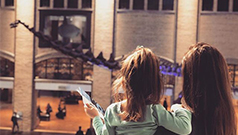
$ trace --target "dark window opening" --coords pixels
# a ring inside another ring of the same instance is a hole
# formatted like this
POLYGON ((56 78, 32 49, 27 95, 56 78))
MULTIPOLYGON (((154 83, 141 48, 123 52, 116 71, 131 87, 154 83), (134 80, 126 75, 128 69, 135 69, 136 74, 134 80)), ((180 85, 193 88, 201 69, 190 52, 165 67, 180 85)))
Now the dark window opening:
POLYGON ((148 10, 158 10, 159 8, 159 0, 148 0, 148 10))
MULTIPOLYGON (((89 11, 72 11, 52 10, 44 10, 40 11, 40 30, 44 35, 49 37, 53 42, 54 40, 56 44, 61 45, 72 44, 76 46, 82 45, 83 49, 86 49, 90 47, 91 29, 91 12, 89 11)), ((40 38, 39 42, 39 46, 40 48, 47 47, 51 47, 52 44, 40 38)))
POLYGON ((92 0, 82 0, 82 8, 92 8, 92 0))
POLYGON ((163 2, 162 9, 165 10, 173 10, 174 8, 174 0, 163 0, 163 2))
POLYGON ((14 0, 5 0, 5 6, 14 6, 14 0))
POLYGON ((205 11, 213 11, 213 0, 203 0, 202 3, 202 10, 205 11))
POLYGON ((2 57, 0 57, 0 76, 5 77, 14 77, 14 63, 9 60, 2 57))
POLYGON ((144 10, 144 0, 133 0, 133 9, 136 10, 144 10))
POLYGON ((68 0, 68 8, 78 8, 78 0, 68 0))
POLYGON ((218 0, 218 9, 216 10, 221 11, 228 11, 229 9, 229 0, 218 0))
POLYGON ((120 0, 119 3, 119 9, 129 9, 129 0, 120 0))
POLYGON ((50 0, 40 0, 40 7, 49 7, 50 5, 50 0))
POLYGON ((64 0, 54 0, 54 8, 63 8, 64 6, 64 0))
POLYGON ((238 0, 234 0, 233 3, 233 11, 238 11, 238 0))

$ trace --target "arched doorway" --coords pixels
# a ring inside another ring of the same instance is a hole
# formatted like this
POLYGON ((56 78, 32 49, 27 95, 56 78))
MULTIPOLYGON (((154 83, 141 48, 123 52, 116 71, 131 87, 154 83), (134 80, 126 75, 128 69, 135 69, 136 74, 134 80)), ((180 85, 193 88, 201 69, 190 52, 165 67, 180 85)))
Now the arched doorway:
POLYGON ((93 66, 79 59, 75 59, 62 57, 58 57, 56 58, 51 58, 43 60, 35 64, 35 90, 37 94, 37 107, 40 107, 41 113, 37 114, 38 125, 36 126, 35 131, 49 131, 60 132, 75 133, 78 129, 79 126, 81 126, 83 131, 85 131, 89 128, 91 123, 90 118, 86 116, 84 112, 83 105, 81 99, 81 97, 75 90, 79 87, 83 88, 90 96, 92 88, 92 84, 93 66), (51 106, 52 110, 49 115, 47 115, 46 108, 48 104, 51 106))

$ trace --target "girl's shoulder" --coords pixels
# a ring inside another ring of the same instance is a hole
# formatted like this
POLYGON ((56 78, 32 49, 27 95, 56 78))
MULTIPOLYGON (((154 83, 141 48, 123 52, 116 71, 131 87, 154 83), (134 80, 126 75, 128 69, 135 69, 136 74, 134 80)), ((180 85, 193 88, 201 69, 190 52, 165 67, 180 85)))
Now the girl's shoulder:
MULTIPOLYGON (((123 112, 121 110, 122 102, 125 102, 123 101, 119 102, 112 103, 111 105, 108 106, 108 107, 106 111, 106 112, 111 114, 111 113, 115 114, 113 113, 119 114, 123 112)), ((162 112, 167 110, 160 104, 149 104, 151 105, 147 105, 147 111, 148 109, 152 111, 152 112, 157 111, 155 112, 159 111, 163 111, 162 112)))
POLYGON ((111 112, 120 113, 121 111, 121 106, 122 102, 114 102, 116 103, 112 103, 112 104, 108 106, 107 111, 111 112))
POLYGON ((160 104, 150 104, 149 106, 154 109, 160 109, 164 110, 165 108, 160 104))
POLYGON ((157 117, 162 114, 166 113, 168 111, 160 104, 149 104, 151 105, 147 105, 147 110, 149 112, 148 110, 150 110, 150 112, 152 115, 157 117))

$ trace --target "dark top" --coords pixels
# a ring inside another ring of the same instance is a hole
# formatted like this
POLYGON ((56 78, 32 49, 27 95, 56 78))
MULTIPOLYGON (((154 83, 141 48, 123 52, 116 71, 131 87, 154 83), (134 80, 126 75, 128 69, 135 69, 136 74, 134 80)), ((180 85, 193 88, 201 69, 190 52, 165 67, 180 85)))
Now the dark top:
POLYGON ((167 102, 168 101, 164 100, 163 105, 167 111, 168 104, 167 106, 167 102))
POLYGON ((78 130, 75 135, 84 135, 83 132, 84 131, 78 130))
POLYGON ((41 110, 38 106, 37 110, 37 114, 38 112, 39 114, 43 112, 41 110))
POLYGON ((50 114, 52 111, 52 107, 49 105, 47 105, 46 112, 48 114, 50 114))
POLYGON ((11 121, 15 124, 17 124, 17 117, 16 116, 12 116, 11 119, 11 121))
POLYGON ((92 135, 92 133, 91 129, 88 129, 86 133, 86 135, 92 135))

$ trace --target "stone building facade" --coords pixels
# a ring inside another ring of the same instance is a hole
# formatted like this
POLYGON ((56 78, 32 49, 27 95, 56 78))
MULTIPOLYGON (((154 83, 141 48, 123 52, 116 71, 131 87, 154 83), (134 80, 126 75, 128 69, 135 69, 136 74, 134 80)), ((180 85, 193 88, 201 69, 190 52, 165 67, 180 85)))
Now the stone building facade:
MULTIPOLYGON (((80 14, 90 13, 90 22, 86 24, 90 27, 90 46, 95 56, 96 56, 102 51, 107 60, 113 51, 115 57, 120 57, 128 53, 140 45, 151 48, 158 56, 173 62, 181 63, 182 58, 189 46, 198 42, 207 42, 217 47, 224 56, 229 64, 233 66, 232 71, 234 75, 233 82, 233 86, 238 86, 238 40, 237 36, 238 32, 238 0, 227 0, 227 2, 223 0, 170 0, 76 0, 77 6, 73 7, 70 0, 60 0, 62 5, 57 7, 55 0, 1 0, 0 15, 0 57, 8 60, 14 63, 14 77, 0 77, 1 84, 1 88, 12 88, 13 106, 14 110, 20 111, 24 114, 23 125, 23 131, 32 131, 37 124, 36 115, 36 100, 37 94, 35 87, 37 80, 34 75, 35 67, 34 65, 40 61, 52 58, 70 58, 51 48, 45 48, 39 47, 39 39, 34 37, 30 32, 21 25, 14 29, 10 29, 9 24, 19 19, 31 27, 34 26, 36 30, 40 30, 41 24, 40 16, 42 11, 54 11, 59 12, 70 11, 74 11, 80 14), (90 6, 84 7, 84 1, 90 1, 90 6)), ((111 96, 112 73, 110 70, 93 65, 93 70, 92 97, 105 108, 111 103, 111 96)), ((181 77, 175 77, 175 83, 173 89, 175 99, 181 90, 181 77)))

